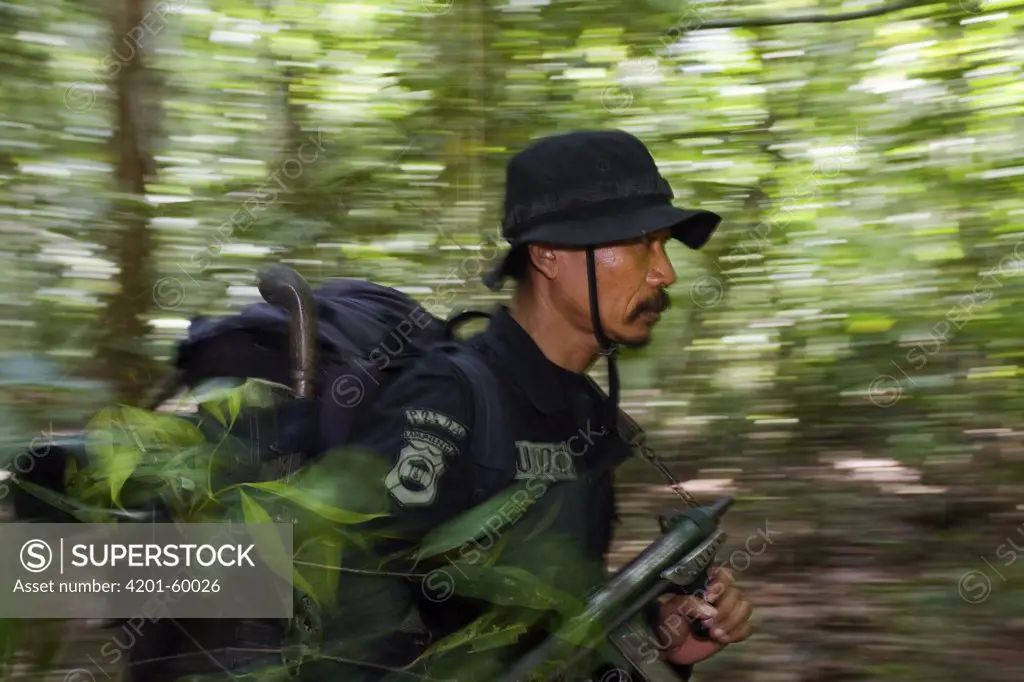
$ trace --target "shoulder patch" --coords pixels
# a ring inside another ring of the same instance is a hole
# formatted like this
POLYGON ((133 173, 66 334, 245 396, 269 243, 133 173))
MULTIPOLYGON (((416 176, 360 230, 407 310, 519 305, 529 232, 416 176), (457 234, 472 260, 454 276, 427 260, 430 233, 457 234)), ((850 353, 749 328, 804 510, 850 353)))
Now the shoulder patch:
POLYGON ((419 409, 406 409, 405 413, 408 424, 414 427, 434 427, 445 431, 450 434, 457 440, 461 441, 466 437, 468 430, 466 426, 457 420, 447 415, 433 410, 419 409))
POLYGON ((403 433, 402 447, 397 461, 385 478, 385 483, 390 493, 401 506, 429 506, 435 502, 440 478, 446 467, 445 458, 455 454, 457 447, 445 439, 420 430, 406 429, 403 433))

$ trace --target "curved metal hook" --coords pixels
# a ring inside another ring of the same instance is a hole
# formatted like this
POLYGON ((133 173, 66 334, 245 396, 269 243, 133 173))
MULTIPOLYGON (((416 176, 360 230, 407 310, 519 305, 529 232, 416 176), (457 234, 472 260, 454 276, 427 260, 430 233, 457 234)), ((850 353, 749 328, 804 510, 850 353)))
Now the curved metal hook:
POLYGON ((266 269, 259 275, 258 288, 262 297, 268 304, 284 309, 288 314, 290 334, 290 353, 292 360, 293 388, 299 398, 312 398, 315 393, 316 310, 312 289, 304 278, 292 268, 280 264, 266 269))

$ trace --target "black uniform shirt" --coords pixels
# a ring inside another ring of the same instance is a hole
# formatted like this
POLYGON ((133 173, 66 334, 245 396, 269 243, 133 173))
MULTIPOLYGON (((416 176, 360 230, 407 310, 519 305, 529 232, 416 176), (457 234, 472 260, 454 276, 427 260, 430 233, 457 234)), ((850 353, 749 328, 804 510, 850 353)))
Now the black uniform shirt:
POLYGON ((490 497, 518 479, 541 478, 548 480, 591 480, 591 504, 587 505, 587 547, 598 556, 608 549, 614 513, 611 471, 631 455, 628 446, 604 426, 604 396, 595 391, 587 378, 551 363, 504 306, 495 313, 486 331, 473 339, 498 379, 513 441, 506 452, 484 456, 469 451, 474 415, 473 389, 443 354, 433 352, 399 375, 372 407, 372 415, 359 424, 352 443, 388 458, 392 466, 385 484, 389 491, 392 515, 408 530, 420 534, 472 507, 479 499, 481 485, 490 497))
MULTIPOLYGON (((629 447, 607 425, 606 399, 585 377, 551 363, 505 307, 498 309, 485 332, 471 340, 484 356, 500 384, 513 443, 499 455, 469 452, 475 412, 472 392, 465 379, 442 354, 431 352, 399 375, 372 407, 372 414, 360 423, 352 443, 387 458, 391 466, 386 480, 393 523, 404 533, 416 538, 479 503, 482 486, 486 499, 518 480, 569 481, 573 499, 553 510, 555 519, 545 527, 574 538, 577 551, 601 566, 610 544, 614 519, 613 470, 630 456, 629 447)), ((469 602, 447 601, 413 586, 422 626, 433 641, 466 625, 481 612, 469 602)), ((560 590, 571 585, 590 590, 595 576, 574 575, 570 569, 552 577, 560 590)))

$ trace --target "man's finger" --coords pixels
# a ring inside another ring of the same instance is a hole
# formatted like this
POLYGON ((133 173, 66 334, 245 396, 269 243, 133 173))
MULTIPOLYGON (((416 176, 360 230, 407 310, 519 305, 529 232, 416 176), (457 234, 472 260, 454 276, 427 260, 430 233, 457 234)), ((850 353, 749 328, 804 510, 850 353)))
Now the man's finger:
POLYGON ((716 600, 715 604, 718 614, 715 619, 717 625, 718 621, 728 618, 729 616, 742 599, 742 595, 741 591, 735 588, 727 589, 720 598, 716 600))
POLYGON ((747 621, 734 630, 720 634, 718 630, 712 631, 712 639, 717 642, 723 644, 734 644, 743 641, 749 637, 752 631, 751 625, 747 621))
POLYGON ((710 583, 702 596, 709 603, 714 603, 735 581, 730 571, 723 567, 714 567, 709 570, 710 583))
POLYGON ((695 596, 687 596, 685 597, 678 597, 667 603, 671 605, 671 612, 680 614, 691 620, 705 620, 715 618, 718 614, 718 609, 714 607, 695 596))
POLYGON ((713 604, 720 598, 727 589, 728 586, 724 583, 712 582, 707 588, 701 592, 697 593, 697 596, 701 597, 707 602, 713 604))
POLYGON ((711 627, 713 638, 717 641, 728 643, 739 641, 749 635, 750 627, 749 620, 752 613, 752 607, 750 603, 745 601, 741 601, 730 610, 720 609, 720 618, 715 621, 711 627), (740 636, 745 629, 747 635, 740 636))
POLYGON ((709 573, 709 577, 711 577, 713 583, 722 583, 728 586, 735 583, 735 577, 730 569, 720 566, 710 568, 709 573))

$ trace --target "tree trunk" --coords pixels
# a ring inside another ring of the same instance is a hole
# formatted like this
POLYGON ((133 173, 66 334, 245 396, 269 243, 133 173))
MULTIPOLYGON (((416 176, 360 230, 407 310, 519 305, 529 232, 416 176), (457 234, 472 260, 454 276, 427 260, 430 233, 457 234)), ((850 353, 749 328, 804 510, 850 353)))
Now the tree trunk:
POLYGON ((112 13, 114 44, 111 60, 115 62, 111 70, 119 68, 110 83, 115 95, 116 129, 113 141, 118 197, 115 203, 115 221, 120 227, 118 240, 108 246, 118 269, 116 276, 117 291, 108 298, 101 318, 100 344, 97 350, 98 372, 110 382, 120 403, 137 404, 145 394, 153 369, 144 349, 147 325, 143 318, 152 306, 152 236, 148 228, 150 208, 145 201, 146 179, 155 173, 155 164, 144 142, 148 122, 144 120, 145 70, 142 51, 147 38, 152 41, 152 34, 142 34, 133 28, 144 25, 145 0, 120 0, 120 10, 112 13))

